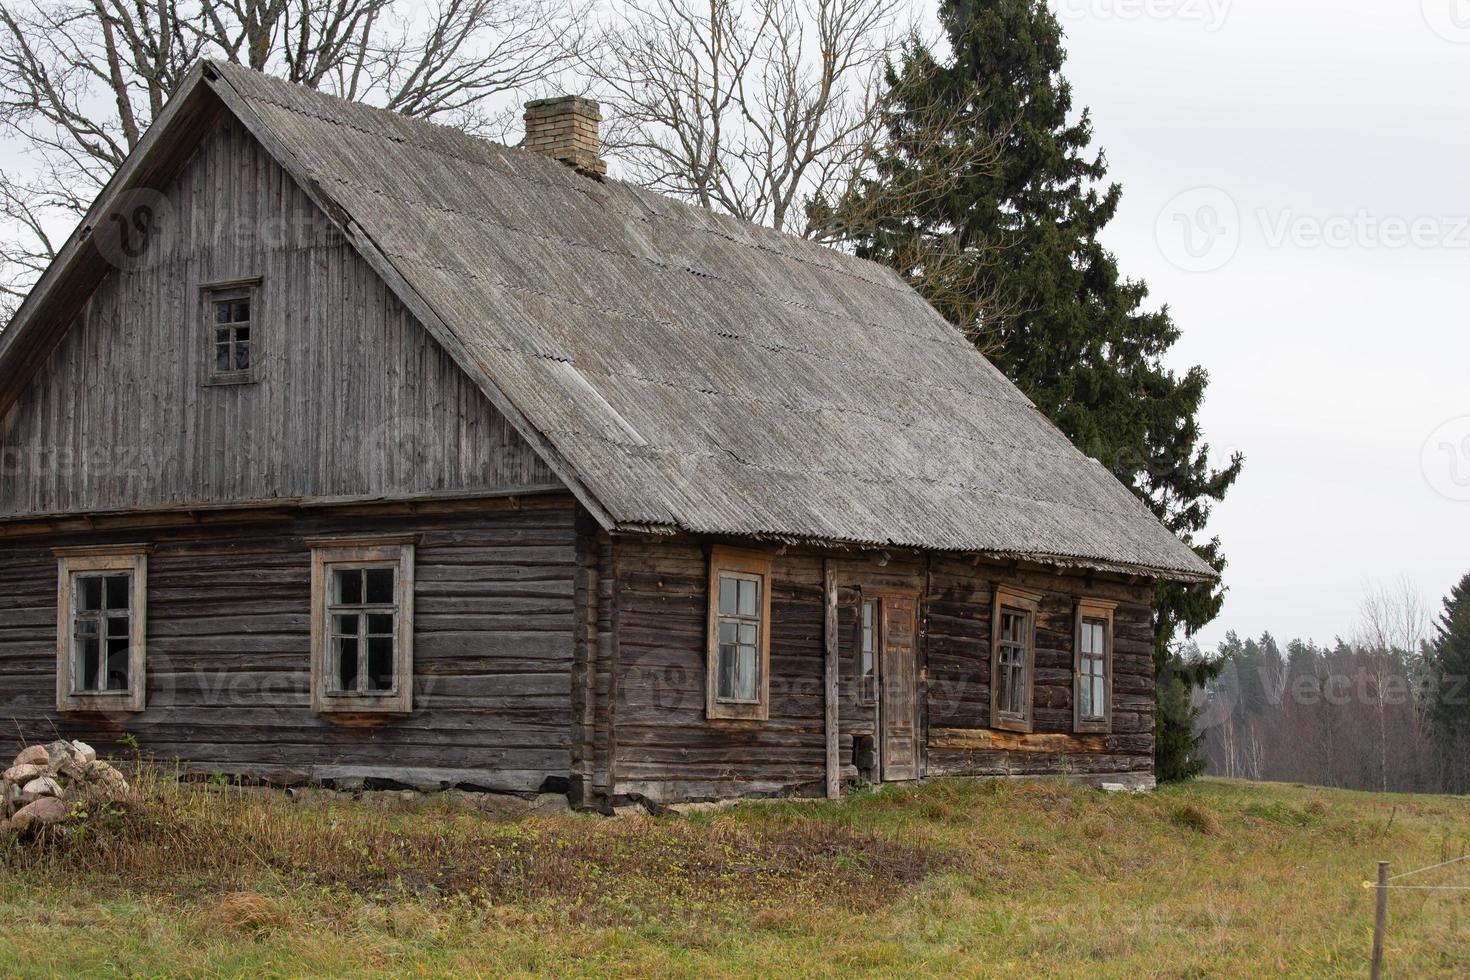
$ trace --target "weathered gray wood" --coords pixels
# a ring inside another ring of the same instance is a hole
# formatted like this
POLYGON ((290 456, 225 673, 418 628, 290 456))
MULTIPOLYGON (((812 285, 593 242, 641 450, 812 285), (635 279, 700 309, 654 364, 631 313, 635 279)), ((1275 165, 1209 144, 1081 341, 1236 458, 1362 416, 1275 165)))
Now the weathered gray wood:
POLYGON ((839 682, 840 672, 838 598, 836 578, 830 561, 824 565, 824 586, 826 609, 824 629, 825 651, 825 686, 826 794, 828 799, 839 799, 841 794, 840 751, 840 719, 839 682))
POLYGON ((412 770, 441 770, 453 782, 524 791, 570 777, 573 753, 571 676, 575 646, 576 504, 566 495, 530 510, 381 517, 300 512, 293 520, 159 528, 140 538, 138 533, 17 539, 0 543, 0 620, 14 639, 0 639, 0 711, 12 731, 0 739, 45 740, 60 732, 110 749, 128 732, 159 759, 180 758, 205 771, 380 775, 412 770), (349 535, 360 537, 416 536, 415 571, 435 584, 433 600, 416 608, 413 712, 364 727, 329 720, 312 711, 310 655, 311 539, 349 535), (84 542, 150 543, 146 709, 128 717, 54 712, 57 565, 52 549, 84 542), (525 605, 521 578, 503 575, 475 578, 473 556, 494 556, 510 536, 547 596, 525 605), (494 614, 476 615, 478 604, 494 614))
POLYGON ((167 208, 141 259, 104 277, 18 401, 0 438, 0 518, 269 501, 480 492, 556 485, 560 480, 297 186, 237 122, 224 117, 202 132, 196 154, 160 192, 167 208), (261 276, 253 326, 258 382, 232 386, 206 386, 211 347, 200 286, 242 276, 261 276))

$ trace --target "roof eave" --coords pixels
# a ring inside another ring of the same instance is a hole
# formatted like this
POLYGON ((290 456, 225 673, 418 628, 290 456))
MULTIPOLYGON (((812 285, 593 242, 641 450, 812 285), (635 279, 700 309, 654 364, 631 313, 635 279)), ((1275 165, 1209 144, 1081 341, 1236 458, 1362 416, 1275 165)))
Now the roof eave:
MULTIPOLYGON (((872 551, 891 549, 948 554, 1004 562, 1022 562, 1064 569, 1075 569, 1191 585, 1206 585, 1220 582, 1220 575, 1177 568, 1080 556, 1008 550, 968 549, 889 542, 862 541, 770 532, 733 532, 713 536, 837 550, 872 551)), ((624 522, 611 529, 621 533, 666 537, 682 534, 710 537, 710 533, 690 531, 676 525, 624 522)))

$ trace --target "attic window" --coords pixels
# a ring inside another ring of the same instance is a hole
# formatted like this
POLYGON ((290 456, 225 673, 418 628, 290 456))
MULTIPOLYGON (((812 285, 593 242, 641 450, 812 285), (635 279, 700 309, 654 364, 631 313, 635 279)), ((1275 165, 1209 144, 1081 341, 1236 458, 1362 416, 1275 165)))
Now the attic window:
POLYGON ((249 383, 256 380, 256 368, 259 362, 258 309, 260 280, 241 280, 204 286, 204 302, 207 356, 209 365, 209 382, 213 384, 249 383))

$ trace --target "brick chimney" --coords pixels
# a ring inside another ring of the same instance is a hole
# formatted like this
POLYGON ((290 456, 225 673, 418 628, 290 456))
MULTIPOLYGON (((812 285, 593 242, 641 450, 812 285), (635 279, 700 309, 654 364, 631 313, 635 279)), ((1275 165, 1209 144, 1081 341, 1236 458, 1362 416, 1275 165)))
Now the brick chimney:
POLYGON ((597 102, 577 96, 563 96, 529 102, 524 108, 525 136, 522 146, 555 158, 575 168, 578 172, 597 177, 606 175, 606 166, 600 156, 599 124, 601 119, 600 108, 597 102))

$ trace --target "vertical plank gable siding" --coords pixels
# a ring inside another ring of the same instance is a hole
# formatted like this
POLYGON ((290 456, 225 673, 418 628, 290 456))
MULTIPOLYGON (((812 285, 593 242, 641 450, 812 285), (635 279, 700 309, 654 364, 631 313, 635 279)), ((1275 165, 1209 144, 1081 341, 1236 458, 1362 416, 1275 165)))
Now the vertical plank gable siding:
POLYGON ((553 474, 261 147, 231 118, 204 131, 196 153, 157 199, 157 232, 139 259, 105 277, 41 371, 0 425, 0 517, 247 502, 281 498, 340 498, 541 487, 558 483, 553 474), (210 357, 200 285, 251 276, 263 277, 252 326, 259 382, 245 385, 205 385, 210 357))
MULTIPOLYGON (((920 718, 927 775, 1005 775, 1150 773, 1153 747, 1153 687, 1150 621, 1151 586, 1117 580, 1020 572, 1001 566, 936 556, 895 558, 883 569, 869 562, 864 573, 887 588, 911 588, 922 596, 919 668, 923 672, 920 718), (997 583, 1008 583, 1044 593, 1037 631, 1036 736, 1004 736, 989 731, 991 596, 997 583), (1082 596, 1117 600, 1113 734, 1072 737, 1072 625, 1075 599, 1082 596)), ((611 777, 602 776, 614 795, 639 794, 659 801, 738 794, 820 792, 825 774, 823 675, 824 628, 823 557, 837 557, 839 570, 840 760, 843 780, 855 780, 854 738, 875 733, 874 708, 858 706, 855 660, 859 591, 849 585, 863 562, 794 548, 776 559, 772 568, 771 710, 769 722, 708 722, 704 714, 708 565, 703 547, 686 539, 613 539, 615 592, 602 599, 617 640, 599 652, 603 665, 615 658, 610 722, 599 715, 597 726, 611 730, 611 777)))
POLYGON ((352 774, 511 791, 564 790, 572 771, 572 672, 578 551, 575 504, 570 497, 540 498, 527 508, 416 518, 302 517, 294 521, 0 542, 0 717, 6 726, 0 740, 49 740, 55 731, 111 748, 126 731, 135 734, 145 751, 163 759, 180 758, 205 771, 325 777, 352 774), (412 716, 360 726, 326 720, 310 710, 310 551, 305 539, 327 534, 422 534, 417 552, 415 698, 412 716), (148 706, 140 715, 105 718, 54 714, 56 566, 53 546, 149 540, 148 706))

